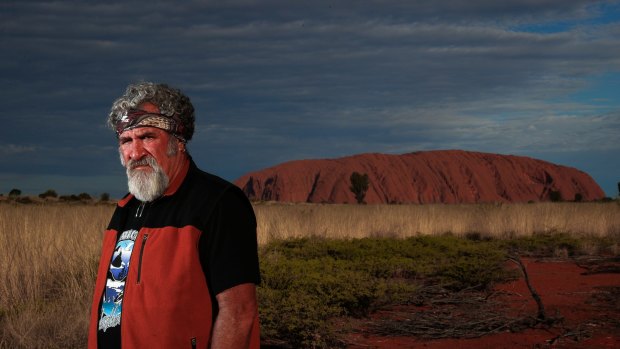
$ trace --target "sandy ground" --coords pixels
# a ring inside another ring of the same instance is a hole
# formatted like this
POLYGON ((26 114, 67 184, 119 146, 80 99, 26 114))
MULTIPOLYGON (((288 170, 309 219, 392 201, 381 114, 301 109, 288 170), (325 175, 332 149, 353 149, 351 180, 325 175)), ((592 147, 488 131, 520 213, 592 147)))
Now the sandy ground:
MULTIPOLYGON (((528 272, 531 284, 542 300, 547 316, 564 319, 551 326, 539 326, 516 333, 502 332, 471 339, 439 339, 433 340, 405 337, 377 336, 363 330, 348 336, 349 349, 374 348, 431 348, 435 349, 462 348, 466 349, 501 348, 620 348, 620 275, 618 271, 620 264, 619 259, 603 262, 598 258, 585 258, 578 260, 545 260, 525 259, 523 262, 528 272)), ((500 295, 496 299, 504 306, 507 314, 529 314, 533 316, 537 314, 538 307, 527 287, 523 277, 517 280, 497 286, 495 290, 500 295)), ((375 320, 394 312, 387 311, 375 314, 375 320)), ((419 307, 412 306, 408 308, 412 312, 421 311, 419 307)))

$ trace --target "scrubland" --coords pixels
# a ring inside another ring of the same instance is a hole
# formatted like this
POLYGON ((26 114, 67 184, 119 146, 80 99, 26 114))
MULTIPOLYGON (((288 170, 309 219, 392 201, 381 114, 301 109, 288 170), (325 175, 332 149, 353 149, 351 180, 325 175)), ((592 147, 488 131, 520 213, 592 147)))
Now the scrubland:
MULTIPOLYGON (((571 254, 620 254, 620 205, 616 203, 552 203, 485 205, 330 205, 255 203, 263 280, 259 293, 263 341, 284 347, 327 347, 340 345, 328 319, 346 316, 364 317, 381 305, 412 301, 423 284, 430 280, 447 289, 483 288, 512 276, 501 267, 508 250, 516 249, 526 253, 571 254)), ((86 344, 86 331, 102 233, 113 210, 112 205, 85 205, 63 204, 25 205, 3 202, 0 206, 0 348, 81 348, 86 344)))

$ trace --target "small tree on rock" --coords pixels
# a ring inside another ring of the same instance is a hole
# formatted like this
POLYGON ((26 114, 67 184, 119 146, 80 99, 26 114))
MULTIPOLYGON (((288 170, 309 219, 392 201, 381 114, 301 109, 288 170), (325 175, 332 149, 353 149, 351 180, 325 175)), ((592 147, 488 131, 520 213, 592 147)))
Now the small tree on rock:
POLYGON ((564 199, 563 198, 560 191, 558 190, 551 190, 549 193, 549 195, 550 201, 555 202, 560 202, 564 199))
POLYGON ((353 172, 350 177, 350 184, 351 182, 350 190, 355 196, 357 203, 360 204, 364 203, 364 199, 369 185, 369 179, 367 174, 361 174, 357 172, 353 172))

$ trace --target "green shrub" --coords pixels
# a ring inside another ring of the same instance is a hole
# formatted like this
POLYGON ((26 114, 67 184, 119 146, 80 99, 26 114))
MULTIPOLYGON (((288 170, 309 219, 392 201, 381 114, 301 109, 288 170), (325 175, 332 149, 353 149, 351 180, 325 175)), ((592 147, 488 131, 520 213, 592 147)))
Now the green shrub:
POLYGON ((457 291, 473 288, 486 289, 497 283, 516 277, 515 272, 504 268, 509 253, 549 256, 557 255, 557 251, 565 251, 567 255, 577 254, 587 249, 601 251, 602 246, 618 246, 618 239, 589 237, 577 239, 566 234, 535 234, 529 237, 513 237, 506 240, 490 239, 474 234, 461 238, 448 234, 440 236, 422 236, 405 239, 371 238, 348 240, 332 240, 317 238, 308 238, 273 242, 261 248, 261 270, 263 282, 258 289, 263 342, 283 347, 298 348, 330 348, 344 346, 333 329, 336 320, 343 317, 364 317, 382 306, 408 303, 423 304, 425 299, 424 286, 438 286, 457 291))
POLYGON ((447 287, 454 289, 474 287, 485 288, 496 282, 505 280, 513 275, 502 268, 506 256, 496 243, 485 241, 473 241, 447 235, 433 237, 425 236, 401 240, 368 238, 352 240, 331 240, 316 238, 306 238, 273 242, 261 248, 261 267, 262 283, 258 290, 263 340, 291 347, 338 347, 337 334, 330 330, 331 319, 345 316, 364 317, 382 305, 404 303, 416 298, 416 292, 423 282, 438 282, 447 287))
POLYGON ((292 292, 288 290, 278 290, 261 287, 258 292, 262 342, 271 343, 284 347, 301 348, 324 348, 333 347, 336 342, 336 336, 327 320, 337 315, 338 310, 326 304, 317 296, 304 292, 292 292))
POLYGON ((480 289, 487 288, 497 282, 505 280, 510 276, 503 268, 502 261, 506 260, 506 254, 490 245, 482 246, 471 246, 461 251, 440 269, 437 273, 445 287, 449 289, 460 290, 469 288, 480 289))
POLYGON ((518 251, 519 254, 538 256, 554 256, 558 251, 563 250, 570 256, 574 255, 576 251, 580 248, 581 244, 580 240, 577 238, 564 233, 537 233, 530 236, 502 241, 501 244, 510 251, 518 251))

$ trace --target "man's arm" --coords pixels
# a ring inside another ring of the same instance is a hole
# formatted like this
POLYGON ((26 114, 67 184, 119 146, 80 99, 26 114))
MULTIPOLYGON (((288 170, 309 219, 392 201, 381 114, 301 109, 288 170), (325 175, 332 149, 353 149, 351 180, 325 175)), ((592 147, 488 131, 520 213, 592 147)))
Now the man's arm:
POLYGON ((214 324, 213 329, 211 349, 244 349, 249 347, 250 341, 250 335, 257 317, 257 311, 256 288, 254 284, 250 283, 245 283, 223 291, 216 295, 219 307, 219 311, 214 324))

